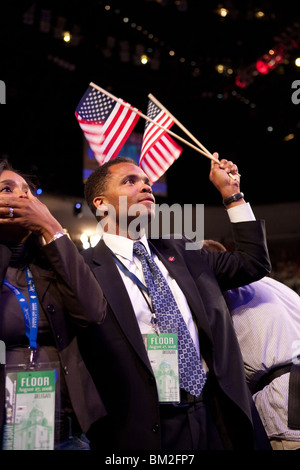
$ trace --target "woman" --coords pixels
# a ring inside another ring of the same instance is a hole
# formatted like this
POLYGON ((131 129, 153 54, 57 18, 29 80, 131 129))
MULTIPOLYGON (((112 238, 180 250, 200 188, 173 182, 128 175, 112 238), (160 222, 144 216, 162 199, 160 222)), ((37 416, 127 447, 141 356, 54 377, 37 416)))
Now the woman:
POLYGON ((88 448, 88 443, 81 439, 81 433, 88 431, 91 425, 107 413, 79 354, 75 332, 77 326, 87 326, 89 322, 102 323, 105 306, 105 300, 96 280, 75 246, 64 232, 62 226, 51 214, 46 206, 33 195, 29 181, 3 160, 0 164, 0 338, 6 345, 6 424, 4 428, 3 448, 50 448, 61 449, 88 448), (51 429, 52 416, 45 416, 44 406, 54 412, 55 418, 55 431, 51 429), (13 440, 11 436, 13 423, 19 423, 15 428, 13 440), (37 387, 43 379, 45 387, 37 387), (50 376, 53 380, 53 387, 49 385, 50 376), (19 388, 15 389, 13 384, 22 384, 19 388), (52 401, 55 394, 55 407, 52 401))

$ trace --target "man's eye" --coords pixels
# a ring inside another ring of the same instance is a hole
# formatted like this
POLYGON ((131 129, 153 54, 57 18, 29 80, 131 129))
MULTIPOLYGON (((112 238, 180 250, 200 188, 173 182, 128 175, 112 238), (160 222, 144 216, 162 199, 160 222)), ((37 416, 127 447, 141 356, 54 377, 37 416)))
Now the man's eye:
POLYGON ((129 178, 125 180, 124 183, 125 184, 134 184, 134 180, 131 178, 129 178))

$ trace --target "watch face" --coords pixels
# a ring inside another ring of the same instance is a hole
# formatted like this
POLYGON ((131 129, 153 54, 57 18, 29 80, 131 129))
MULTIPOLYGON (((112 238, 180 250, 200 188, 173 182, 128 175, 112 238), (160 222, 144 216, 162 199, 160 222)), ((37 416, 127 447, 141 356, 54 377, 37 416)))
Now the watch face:
POLYGON ((237 201, 243 198, 244 196, 244 194, 242 193, 237 193, 235 194, 234 194, 230 197, 229 197, 224 200, 223 199, 223 203, 225 206, 231 203, 232 202, 237 201))

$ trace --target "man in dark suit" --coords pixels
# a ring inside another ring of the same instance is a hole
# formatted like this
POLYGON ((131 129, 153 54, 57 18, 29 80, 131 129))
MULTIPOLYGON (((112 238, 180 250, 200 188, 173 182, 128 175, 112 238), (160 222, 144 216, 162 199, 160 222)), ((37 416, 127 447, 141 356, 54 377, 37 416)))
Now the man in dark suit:
POLYGON ((245 380, 241 355, 227 308, 222 295, 223 290, 252 282, 269 272, 270 264, 266 246, 263 221, 256 221, 249 205, 244 200, 239 185, 239 178, 236 165, 226 160, 211 164, 210 179, 220 192, 231 219, 236 245, 235 253, 210 253, 201 249, 186 249, 186 239, 172 237, 147 241, 142 221, 153 216, 155 202, 147 175, 134 163, 127 159, 116 158, 98 168, 87 180, 85 191, 86 200, 104 230, 103 237, 96 246, 83 252, 83 256, 91 268, 102 289, 107 302, 106 316, 102 324, 87 327, 80 332, 79 342, 82 354, 106 407, 108 414, 90 436, 92 449, 147 450, 247 449, 268 448, 267 439, 249 393, 245 380), (187 325, 207 375, 206 383, 200 397, 181 389, 179 403, 160 403, 157 384, 143 337, 153 332, 151 299, 145 297, 138 286, 145 281, 139 260, 133 254, 133 243, 139 227, 138 237, 152 256, 169 285, 187 325))

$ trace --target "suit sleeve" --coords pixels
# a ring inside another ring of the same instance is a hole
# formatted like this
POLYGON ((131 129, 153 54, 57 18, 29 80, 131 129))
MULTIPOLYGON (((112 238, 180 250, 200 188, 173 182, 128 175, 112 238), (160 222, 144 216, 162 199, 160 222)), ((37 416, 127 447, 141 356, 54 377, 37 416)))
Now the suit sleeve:
POLYGON ((220 286, 222 290, 227 290, 245 285, 260 279, 270 273, 271 269, 271 264, 267 247, 264 221, 253 221, 249 222, 241 222, 232 224, 233 233, 235 244, 235 250, 232 252, 206 253, 208 263, 213 270, 220 286))
POLYGON ((66 235, 44 246, 42 250, 57 278, 57 287, 71 314, 73 320, 81 326, 86 326, 92 323, 100 323, 104 320, 106 308, 106 301, 102 291, 91 270, 74 244, 66 235))
POLYGON ((0 244, 0 288, 3 284, 3 280, 4 281, 7 269, 11 256, 11 252, 8 247, 5 246, 0 244))

